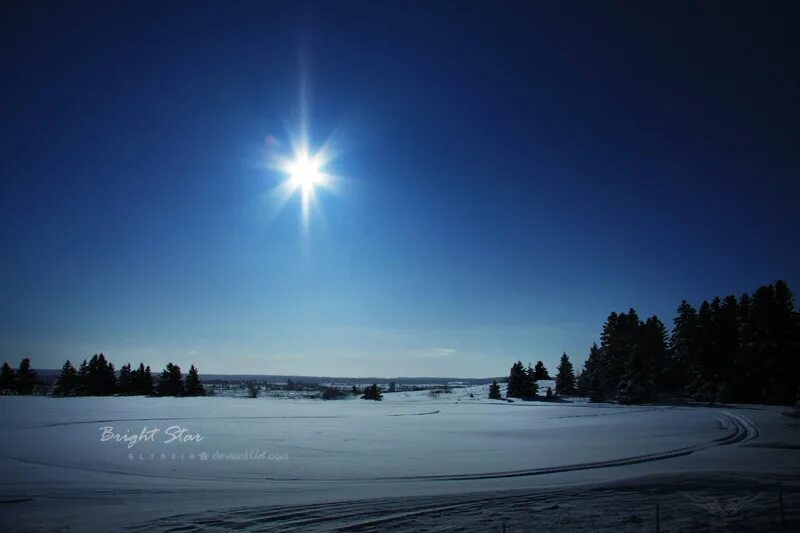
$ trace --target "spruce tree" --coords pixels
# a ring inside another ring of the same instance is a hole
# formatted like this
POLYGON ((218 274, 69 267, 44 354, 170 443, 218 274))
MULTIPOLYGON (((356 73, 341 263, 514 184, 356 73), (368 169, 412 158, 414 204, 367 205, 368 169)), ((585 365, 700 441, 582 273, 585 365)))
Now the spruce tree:
POLYGON ((493 383, 490 385, 489 390, 488 399, 492 399, 499 400, 501 399, 501 391, 499 386, 496 380, 493 380, 493 383))
POLYGON ((616 400, 622 404, 641 403, 651 401, 653 397, 654 385, 652 375, 653 375, 650 355, 640 343, 634 346, 626 366, 626 371, 619 383, 616 394, 616 400))
POLYGON ((755 349, 751 319, 751 298, 746 292, 740 296, 737 306, 737 326, 739 342, 734 356, 733 373, 731 380, 731 384, 736 401, 745 402, 754 402, 759 401, 760 388, 757 381, 758 377, 756 373, 757 362, 755 356, 755 349))
POLYGON ((536 363, 534 370, 534 378, 536 381, 543 380, 547 380, 551 379, 547 370, 541 360, 536 363))
POLYGON ((127 395, 135 394, 135 389, 133 380, 134 376, 131 370, 131 364, 129 363, 120 367, 118 382, 118 390, 120 394, 127 395))
POLYGON ((639 343, 648 360, 647 371, 655 387, 654 391, 671 388, 671 374, 672 354, 669 347, 669 336, 666 327, 657 316, 653 315, 641 325, 639 343))
POLYGON ((379 401, 382 400, 382 395, 380 390, 377 384, 373 384, 373 385, 365 388, 365 391, 361 398, 363 399, 379 401))
POLYGON ((205 391, 201 382, 200 383, 198 372, 194 365, 191 365, 185 380, 185 394, 188 396, 205 396, 205 391))
POLYGON ((185 396, 185 391, 182 373, 180 367, 172 363, 168 363, 163 371, 162 371, 157 388, 159 396, 185 396))
POLYGON ((155 394, 155 389, 154 380, 152 375, 151 370, 149 365, 147 365, 144 370, 142 381, 142 385, 140 391, 141 394, 150 396, 155 394))
POLYGON ((68 359, 62 367, 61 373, 53 392, 56 396, 70 396, 76 393, 79 383, 77 371, 68 359))
POLYGON ((517 361, 512 365, 509 376, 508 381, 507 395, 509 398, 513 397, 520 398, 528 395, 528 380, 526 371, 521 361, 517 361))
POLYGON ((17 394, 27 395, 32 394, 37 382, 37 372, 31 368, 30 358, 23 358, 16 373, 15 380, 15 389, 17 394))
POLYGON ((525 391, 523 397, 527 397, 532 398, 536 396, 538 392, 538 386, 535 369, 529 363, 525 372, 524 391, 525 391))
POLYGON ((697 321, 697 352, 690 370, 691 378, 689 384, 689 392, 695 400, 711 403, 715 402, 718 382, 714 373, 715 347, 713 333, 713 317, 714 311, 711 304, 707 301, 703 301, 698 310, 697 321))
POLYGON ((88 389, 89 375, 89 368, 88 363, 86 359, 84 359, 79 367, 78 372, 78 380, 76 391, 76 395, 86 395, 90 394, 88 389))
POLYGON ((85 394, 101 396, 114 394, 116 390, 116 375, 113 364, 109 363, 106 359, 104 354, 100 353, 92 356, 88 363, 82 383, 85 394))
POLYGON ((795 392, 800 386, 800 316, 795 310, 794 297, 785 281, 779 279, 774 285, 775 311, 774 315, 776 352, 778 372, 778 385, 770 400, 784 404, 791 405, 794 400, 795 392))
POLYGON ((573 366, 567 354, 563 353, 560 360, 555 381, 556 387, 556 393, 561 396, 568 396, 574 394, 575 390, 575 378, 573 366))
POLYGON ((698 346, 699 337, 698 332, 699 327, 697 313, 694 307, 684 299, 677 309, 677 314, 673 322, 673 328, 670 340, 670 344, 673 355, 672 372, 670 376, 671 388, 676 389, 682 386, 691 394, 692 379, 700 354, 698 346))
POLYGON ((113 395, 116 391, 116 372, 113 364, 106 360, 103 354, 101 352, 100 357, 101 361, 104 361, 104 365, 102 368, 102 395, 113 395))
POLYGON ((14 369, 6 362, 4 362, 0 371, 0 394, 11 394, 14 392, 15 380, 14 369))
POLYGON ((605 381, 603 376, 602 357, 601 349, 594 342, 586 361, 578 383, 580 394, 589 397, 591 401, 599 402, 605 400, 605 381))

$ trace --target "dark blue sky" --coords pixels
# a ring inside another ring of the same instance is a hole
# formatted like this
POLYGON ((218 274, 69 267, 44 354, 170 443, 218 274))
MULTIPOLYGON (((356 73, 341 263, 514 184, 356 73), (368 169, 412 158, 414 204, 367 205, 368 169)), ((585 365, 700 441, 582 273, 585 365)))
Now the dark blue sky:
POLYGON ((104 350, 114 362, 198 364, 202 372, 356 375, 499 375, 517 359, 554 365, 563 350, 581 364, 609 311, 635 307, 642 316, 657 313, 669 326, 678 302, 747 291, 780 278, 800 286, 798 234, 800 187, 798 9, 790 4, 664 3, 655 7, 632 2, 550 3, 295 3, 5 2, 1 18, 0 215, 0 351, 12 363, 29 354, 37 367, 56 367, 104 350), (268 193, 286 177, 267 167, 266 136, 285 148, 298 117, 300 65, 305 67, 311 145, 317 148, 329 138, 340 154, 327 167, 337 178, 336 189, 320 192, 306 232, 301 228, 297 195, 276 212, 268 193))

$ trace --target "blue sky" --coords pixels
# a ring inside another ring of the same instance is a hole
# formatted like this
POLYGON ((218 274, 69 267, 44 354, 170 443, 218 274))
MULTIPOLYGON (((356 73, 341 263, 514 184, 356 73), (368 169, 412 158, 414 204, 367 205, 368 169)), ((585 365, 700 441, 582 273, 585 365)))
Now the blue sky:
POLYGON ((39 368, 53 368, 103 351, 115 362, 197 364, 202 372, 340 375, 502 375, 514 360, 544 361, 552 370, 563 350, 581 365, 608 312, 635 307, 642 316, 657 313, 669 326, 677 303, 754 289, 781 278, 798 287, 798 168, 798 73, 791 60, 799 38, 789 29, 798 16, 792 5, 748 6, 650 6, 591 3, 570 6, 475 3, 250 3, 136 3, 20 3, 3 6, 0 223, 0 352, 11 363, 28 354, 39 368), (267 136, 285 148, 297 123, 301 72, 308 82, 310 143, 317 148, 330 137, 339 155, 327 168, 338 177, 336 191, 322 191, 305 233, 296 195, 277 213, 268 193, 286 177, 268 167, 267 136))

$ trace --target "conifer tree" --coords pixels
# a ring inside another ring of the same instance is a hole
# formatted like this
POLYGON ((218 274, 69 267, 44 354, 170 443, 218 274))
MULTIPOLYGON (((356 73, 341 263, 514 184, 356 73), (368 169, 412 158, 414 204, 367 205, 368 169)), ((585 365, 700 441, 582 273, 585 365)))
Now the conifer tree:
POLYGON ((76 390, 76 395, 88 395, 89 393, 88 387, 89 375, 89 370, 88 363, 86 359, 84 359, 79 367, 78 372, 78 382, 76 390))
POLYGON ((699 354, 698 341, 699 337, 698 332, 699 327, 697 313, 694 307, 685 300, 677 307, 677 315, 674 320, 670 343, 673 354, 673 369, 671 382, 674 389, 682 384, 687 388, 687 392, 691 392, 691 378, 697 365, 699 354))
POLYGON ((494 399, 498 400, 501 399, 501 391, 499 386, 496 380, 493 380, 493 383, 490 385, 489 390, 488 399, 494 399))
POLYGON ((15 376, 15 389, 17 394, 27 395, 32 394, 37 382, 37 372, 31 368, 30 358, 23 358, 19 366, 15 376))
POLYGON ((363 399, 379 401, 382 400, 382 395, 380 390, 377 384, 373 384, 373 385, 365 388, 365 391, 361 398, 363 399))
POLYGON ((131 370, 131 363, 120 366, 118 381, 118 390, 120 394, 127 395, 136 394, 133 380, 134 376, 131 370))
MULTIPOLYGON (((82 375, 82 387, 84 394, 101 396, 114 394, 116 387, 116 373, 113 365, 107 361, 104 354, 100 353, 92 356, 85 370, 83 368, 84 375, 82 375)), ((81 375, 81 370, 78 374, 81 375)))
POLYGON ((757 362, 754 355, 755 349, 751 319, 751 298, 746 292, 740 296, 737 306, 737 324, 739 343, 735 351, 731 384, 734 396, 738 401, 747 402, 759 401, 760 388, 758 384, 756 372, 757 362))
POLYGON ((538 391, 538 385, 536 377, 536 372, 534 368, 529 363, 526 369, 524 385, 524 391, 523 397, 527 397, 531 398, 537 395, 538 391))
POLYGON ((147 365, 144 370, 140 392, 141 394, 148 395, 155 395, 155 390, 154 379, 153 379, 151 370, 149 365, 147 365))
POLYGON ((561 396, 567 396, 575 393, 575 376, 573 366, 567 354, 563 353, 560 360, 555 381, 556 381, 556 393, 561 396))
POLYGON ((521 361, 517 361, 512 365, 509 376, 508 381, 507 395, 509 398, 514 397, 522 397, 525 392, 525 385, 526 379, 525 370, 521 361))
POLYGON ((74 395, 77 391, 79 383, 77 371, 68 359, 62 367, 61 373, 53 392, 55 395, 62 396, 69 396, 74 395))
POLYGON ((579 393, 590 398, 591 401, 603 401, 605 398, 605 390, 602 365, 603 363, 601 350, 595 342, 590 349, 589 355, 586 361, 578 383, 579 393))
POLYGON ((194 365, 191 365, 185 380, 185 394, 188 396, 205 396, 205 391, 201 382, 200 383, 198 372, 194 365))
POLYGON ((512 365, 509 376, 507 394, 508 397, 524 398, 535 396, 538 388, 534 378, 535 372, 532 366, 524 367, 521 361, 518 361, 512 365))
POLYGON ((185 391, 182 373, 180 367, 172 363, 168 363, 162 372, 158 383, 157 390, 159 396, 185 396, 185 391))
POLYGON ((6 362, 4 362, 0 371, 0 394, 12 394, 14 391, 15 380, 14 369, 6 362))
POLYGON ((547 380, 551 379, 547 370, 541 360, 536 363, 534 370, 534 380, 536 381, 543 380, 547 380))

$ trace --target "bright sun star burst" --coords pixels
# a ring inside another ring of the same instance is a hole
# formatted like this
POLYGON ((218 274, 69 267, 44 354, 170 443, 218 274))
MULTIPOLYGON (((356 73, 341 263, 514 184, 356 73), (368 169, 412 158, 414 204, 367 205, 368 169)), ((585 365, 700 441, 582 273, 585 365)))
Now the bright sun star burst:
POLYGON ((303 71, 300 80, 299 114, 296 129, 288 135, 288 145, 270 135, 266 138, 270 168, 285 177, 270 193, 273 203, 272 210, 275 214, 295 195, 299 196, 301 207, 301 222, 304 235, 309 230, 311 211, 321 210, 316 201, 317 190, 335 191, 342 177, 334 175, 325 167, 337 157, 339 150, 335 145, 334 137, 338 137, 339 128, 335 128, 332 134, 319 145, 313 147, 308 125, 309 109, 306 86, 307 82, 303 71))
POLYGON ((275 168, 287 177, 279 187, 279 205, 285 203, 294 193, 299 193, 301 204, 301 219, 304 231, 308 229, 309 224, 310 212, 315 202, 316 193, 317 189, 332 189, 335 181, 334 177, 325 170, 325 166, 331 159, 330 144, 326 143, 322 148, 315 152, 311 152, 308 148, 308 143, 304 138, 292 144, 292 153, 277 157, 275 168))
POLYGON ((297 155, 295 160, 291 161, 288 166, 288 174, 293 185, 302 189, 312 189, 320 181, 321 175, 321 169, 317 161, 309 157, 305 152, 297 155))

